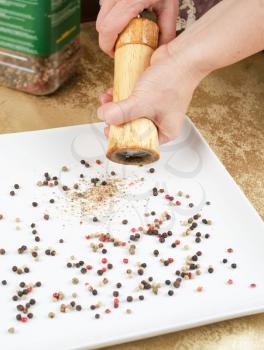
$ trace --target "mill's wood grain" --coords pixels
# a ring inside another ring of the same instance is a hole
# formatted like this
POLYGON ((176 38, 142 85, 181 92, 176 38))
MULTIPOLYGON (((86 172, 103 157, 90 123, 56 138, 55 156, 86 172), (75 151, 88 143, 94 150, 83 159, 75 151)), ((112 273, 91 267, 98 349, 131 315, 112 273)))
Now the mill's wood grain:
MULTIPOLYGON (((114 89, 113 100, 116 101, 124 100, 130 96, 138 79, 144 71, 149 65, 153 51, 157 47, 159 30, 157 24, 145 18, 134 18, 120 36, 116 44, 115 57, 114 80, 114 89)), ((150 163, 159 159, 159 145, 157 128, 152 121, 146 118, 148 116, 138 116, 138 119, 116 126, 110 125, 108 148, 106 154, 109 159, 115 162, 125 164, 142 164, 150 163), (134 152, 141 157, 131 156, 134 152), (126 158, 126 154, 131 155, 126 158)))

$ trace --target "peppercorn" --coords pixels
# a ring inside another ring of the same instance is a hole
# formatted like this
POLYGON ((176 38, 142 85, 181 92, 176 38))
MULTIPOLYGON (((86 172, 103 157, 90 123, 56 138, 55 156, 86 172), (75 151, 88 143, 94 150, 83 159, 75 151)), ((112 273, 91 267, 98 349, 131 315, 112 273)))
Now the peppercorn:
POLYGON ((172 296, 174 294, 173 290, 169 290, 168 293, 169 296, 172 296))
POLYGON ((5 249, 1 248, 0 251, 0 255, 5 255, 6 252, 5 249))
POLYGON ((172 284, 171 283, 171 281, 169 280, 165 280, 165 284, 168 285, 172 284))
POLYGON ((24 270, 25 273, 29 273, 30 271, 31 270, 27 267, 25 267, 24 270))
POLYGON ((44 220, 49 220, 49 215, 48 214, 44 214, 44 217, 43 215, 44 220))
POLYGON ((7 285, 7 281, 6 280, 2 280, 1 284, 2 282, 2 285, 6 286, 4 285, 7 285))
POLYGON ((38 205, 38 203, 36 202, 32 202, 32 206, 35 207, 39 206, 38 205))
POLYGON ((189 207, 191 208, 195 205, 193 203, 189 203, 189 207))
POLYGON ((95 288, 94 290, 93 288, 92 293, 94 296, 98 294, 97 290, 95 288))
POLYGON ((237 264, 236 263, 232 263, 231 266, 234 270, 237 266, 237 264))
POLYGON ((117 288, 121 288, 122 286, 122 285, 119 281, 116 285, 117 288))
POLYGON ((211 236, 207 233, 205 235, 206 240, 207 239, 211 236))
POLYGON ((144 300, 144 295, 139 295, 139 300, 142 301, 144 300))
POLYGON ((155 169, 154 168, 150 168, 149 171, 150 173, 154 173, 155 171, 155 169))
POLYGON ((98 220, 98 218, 97 217, 93 217, 93 222, 97 222, 98 220))
POLYGON ((132 296, 128 296, 127 298, 127 302, 132 302, 133 301, 133 297, 132 296))
POLYGON ((144 274, 144 270, 142 269, 138 269, 137 273, 138 271, 138 275, 143 275, 144 274))
POLYGON ((40 242, 40 237, 39 236, 35 236, 35 240, 36 242, 40 242))
POLYGON ((106 254, 107 253, 107 249, 103 248, 105 249, 102 249, 102 254, 106 254))
POLYGON ((228 261, 225 257, 222 261, 224 264, 228 262, 228 261))
POLYGON ((209 273, 213 273, 214 271, 215 270, 211 267, 209 267, 208 270, 209 273))
POLYGON ((76 305, 76 309, 77 311, 81 311, 82 309, 81 305, 76 305))
POLYGON ((109 264, 108 262, 107 267, 109 270, 113 268, 113 266, 110 262, 109 264))
POLYGON ((28 313, 27 316, 30 320, 31 319, 33 318, 33 313, 28 313))
POLYGON ((13 191, 10 191, 10 196, 15 196, 15 191, 11 190, 13 191))
POLYGON ((35 283, 36 288, 37 287, 40 287, 41 286, 41 282, 39 281, 35 283))
POLYGON ((9 335, 10 334, 14 334, 15 332, 15 328, 14 327, 10 327, 8 330, 9 335))
POLYGON ((86 268, 82 268, 81 271, 82 274, 86 274, 87 272, 86 268))
POLYGON ((124 219, 122 222, 122 224, 126 225, 128 222, 128 220, 124 219))
POLYGON ((95 314, 95 318, 98 319, 100 318, 100 314, 95 314))
POLYGON ((201 242, 201 238, 197 237, 195 240, 196 243, 200 243, 201 242))
POLYGON ((54 199, 50 199, 49 201, 51 204, 55 203, 55 200, 54 199))

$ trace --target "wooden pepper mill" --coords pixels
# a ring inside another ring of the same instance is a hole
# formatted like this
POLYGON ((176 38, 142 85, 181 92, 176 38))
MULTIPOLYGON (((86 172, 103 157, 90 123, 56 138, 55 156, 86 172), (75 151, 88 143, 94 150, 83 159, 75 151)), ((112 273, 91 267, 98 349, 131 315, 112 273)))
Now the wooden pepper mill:
MULTIPOLYGON (((137 80, 149 65, 152 54, 157 47, 159 30, 158 25, 153 21, 147 18, 139 17, 132 20, 118 38, 115 49, 114 87, 113 98, 114 102, 128 98, 132 92, 137 80)), ((159 148, 158 131, 156 126, 151 120, 146 118, 148 116, 143 116, 138 119, 132 121, 118 126, 111 125, 110 128, 108 146, 106 156, 112 161, 123 164, 145 164, 153 162, 159 159, 159 148)))

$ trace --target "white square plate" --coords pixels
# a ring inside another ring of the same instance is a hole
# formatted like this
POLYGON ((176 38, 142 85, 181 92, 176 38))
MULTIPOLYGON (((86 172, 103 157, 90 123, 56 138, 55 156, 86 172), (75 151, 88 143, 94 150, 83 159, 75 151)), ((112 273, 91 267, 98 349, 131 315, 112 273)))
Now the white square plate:
POLYGON ((7 287, 0 284, 0 345, 4 350, 56 350, 90 349, 157 335, 245 315, 262 312, 264 308, 264 275, 262 270, 264 265, 264 229, 262 220, 189 119, 177 141, 163 146, 160 161, 152 166, 157 170, 152 174, 148 173, 149 166, 141 167, 116 165, 105 160, 104 153, 106 145, 102 124, 85 125, 34 132, 0 135, 0 211, 5 217, 0 222, 0 248, 6 248, 6 254, 0 257, 0 281, 4 279, 8 281, 7 287), (109 173, 114 170, 127 186, 126 194, 106 203, 104 209, 98 202, 100 222, 94 223, 85 216, 80 225, 79 206, 72 203, 60 188, 37 187, 36 183, 46 171, 59 176, 60 183, 70 185, 83 173, 87 178, 109 173), (145 226, 149 218, 144 217, 144 212, 154 210, 159 214, 165 208, 173 218, 165 225, 174 232, 162 245, 155 237, 144 235, 139 242, 136 255, 128 256, 127 248, 116 248, 107 244, 108 254, 92 253, 89 241, 85 239, 85 235, 96 232, 112 232, 122 240, 128 241, 131 227, 140 225, 145 226), (156 282, 164 283, 165 278, 176 279, 175 272, 181 265, 186 255, 192 255, 200 249, 203 253, 200 260, 202 275, 190 280, 184 280, 180 289, 163 285, 157 296, 150 291, 144 291, 145 300, 128 303, 125 298, 129 295, 138 296, 140 292, 134 291, 140 280, 152 276, 156 282), (42 287, 33 289, 32 297, 38 302, 31 308, 35 318, 24 324, 15 320, 17 310, 12 298, 20 281, 33 282, 42 281, 42 287), (103 276, 109 278, 109 284, 103 287, 97 286, 98 278, 95 268, 83 276, 77 269, 65 268, 71 254, 86 264, 100 265, 100 260, 105 256, 115 267, 103 276), (202 239, 202 243, 195 243, 194 232, 186 237, 181 236, 184 229, 180 222, 200 211, 204 217, 212 219, 213 225, 198 224, 203 236, 207 232, 211 234, 209 239, 202 239), (78 292, 77 302, 82 305, 83 311, 58 312, 60 303, 52 301, 52 293, 64 291, 66 304, 72 300, 71 293, 78 292), (190 200, 184 197, 174 198, 181 201, 181 206, 169 206, 162 195, 147 200, 153 186, 164 188, 166 193, 175 195, 180 190, 191 195, 190 200), (30 254, 17 255, 17 249, 24 244, 31 248, 38 244, 40 259, 35 263, 30 254), (126 270, 129 266, 134 272, 138 261, 148 263, 143 276, 127 277, 126 270), (124 285, 120 290, 120 308, 112 309, 114 285, 120 281, 124 285), (30 273, 19 276, 10 271, 13 265, 28 265, 30 273), (36 223, 41 241, 37 244, 29 226, 32 222, 36 223), (99 292, 95 297, 86 289, 85 282, 94 283, 99 292), (45 250, 50 247, 57 249, 56 257, 45 256, 45 250), (158 260, 170 257, 175 261, 167 268, 158 260), (21 187, 12 198, 9 193, 16 182, 21 187), (102 301, 102 305, 96 312, 90 310, 90 305, 102 301), (79 163, 84 158, 92 164, 91 168, 86 168, 79 163), (170 245, 176 238, 182 243, 173 250, 170 245), (156 259, 152 253, 155 248, 159 249, 161 255, 156 259), (81 282, 77 285, 71 284, 72 277, 77 277, 81 282), (49 319, 47 315, 51 310, 56 313, 55 319, 49 319), (63 165, 67 165, 71 170, 65 173, 60 171, 63 165), (16 328, 15 334, 8 334, 7 329, 12 326, 16 328), (50 221, 43 220, 43 213, 50 214, 50 221), (208 265, 213 265, 214 273, 208 274, 208 265), (129 264, 122 264, 123 257, 129 258, 129 264), (173 289, 175 295, 167 296, 168 289, 173 289), (119 224, 124 218, 129 220, 127 225, 119 224), (102 165, 95 164, 96 159, 104 160, 102 165), (104 309, 112 308, 111 314, 105 314, 104 309), (39 203, 37 208, 32 207, 33 200, 39 203), (237 269, 231 269, 231 263, 237 263, 237 269), (203 292, 197 292, 197 286, 203 286, 203 292), (100 320, 93 317, 97 311, 100 315, 100 320), (189 200, 194 203, 193 209, 188 206, 189 200), (234 280, 232 286, 227 283, 228 279, 234 280), (235 252, 226 253, 230 246, 235 252), (54 204, 49 203, 50 198, 56 199, 54 204), (227 264, 222 263, 223 258, 229 259, 227 264), (250 288, 251 283, 255 283, 257 288, 250 288), (66 243, 57 243, 61 237, 66 243), (125 313, 128 308, 132 310, 131 314, 125 313), (210 201, 212 205, 206 205, 205 201, 210 201), (22 222, 15 222, 18 216, 22 222), (143 176, 146 181, 138 181, 143 176), (103 210, 104 217, 100 217, 103 210))

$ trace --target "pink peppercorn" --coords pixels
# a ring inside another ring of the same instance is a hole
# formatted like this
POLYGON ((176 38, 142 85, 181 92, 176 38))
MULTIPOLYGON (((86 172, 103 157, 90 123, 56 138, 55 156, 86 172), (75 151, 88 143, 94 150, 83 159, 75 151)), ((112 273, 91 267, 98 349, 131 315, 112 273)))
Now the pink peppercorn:
POLYGON ((256 288, 256 284, 255 283, 251 283, 250 286, 250 288, 256 288))
POLYGON ((106 258, 102 258, 101 261, 103 264, 107 263, 107 259, 106 258))
POLYGON ((202 292, 203 291, 203 287, 201 286, 200 286, 196 288, 197 293, 198 292, 202 292))
POLYGON ((106 266, 105 268, 104 266, 102 269, 103 272, 106 272, 107 270, 106 266))
POLYGON ((123 261, 124 264, 127 264, 128 263, 128 259, 126 258, 124 258, 123 261))
POLYGON ((233 280, 232 279, 228 279, 227 284, 232 285, 233 284, 233 280))
POLYGON ((107 314, 111 313, 111 310, 110 309, 106 309, 105 312, 107 314))
POLYGON ((176 240, 175 243, 177 245, 179 245, 181 243, 180 240, 176 240))
POLYGON ((136 228, 132 228, 131 231, 133 233, 137 232, 136 231, 136 228))
POLYGON ((176 204, 178 206, 182 205, 181 204, 181 202, 180 201, 176 201, 175 205, 176 204))
POLYGON ((233 249, 232 248, 228 248, 227 251, 229 253, 233 253, 233 249))
POLYGON ((175 262, 174 261, 174 259, 172 258, 168 258, 168 262, 171 263, 175 262))
POLYGON ((88 270, 92 270, 93 267, 91 265, 87 265, 86 268, 88 270))
POLYGON ((28 318, 26 317, 22 317, 21 320, 21 322, 26 323, 28 320, 28 318))

